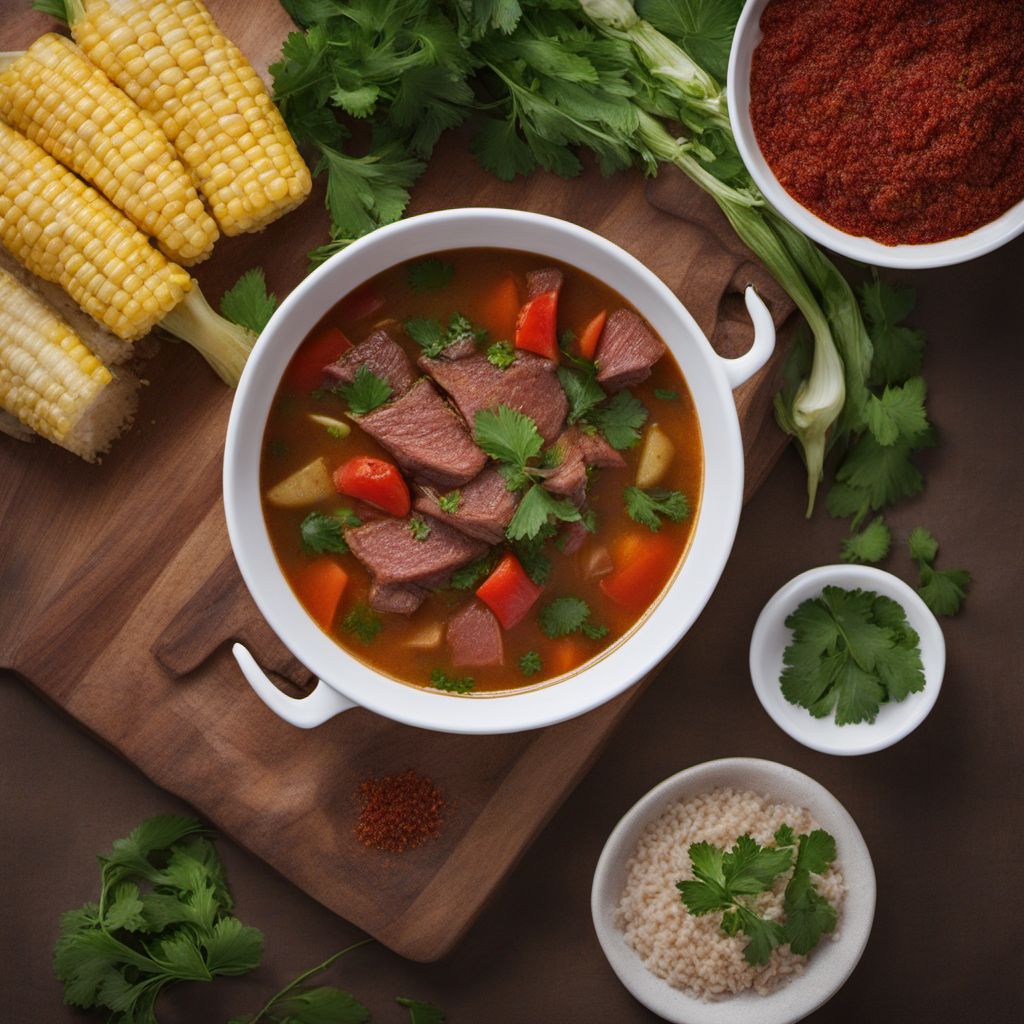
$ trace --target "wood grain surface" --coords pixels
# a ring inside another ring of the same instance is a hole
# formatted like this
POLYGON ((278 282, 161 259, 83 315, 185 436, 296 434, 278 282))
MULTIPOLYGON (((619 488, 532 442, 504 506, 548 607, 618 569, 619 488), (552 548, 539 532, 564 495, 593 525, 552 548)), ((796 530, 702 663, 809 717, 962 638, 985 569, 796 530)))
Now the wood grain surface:
MULTIPOLYGON (((226 536, 220 490, 220 465, 231 394, 187 346, 167 342, 141 372, 148 381, 135 426, 100 467, 87 466, 54 446, 0 441, 0 665, 16 671, 81 724, 320 901, 407 957, 427 961, 447 953, 585 771, 643 686, 580 719, 547 730, 513 736, 469 737, 423 732, 356 710, 306 734, 279 721, 249 690, 226 650, 240 638, 292 693, 307 687, 310 676, 261 621, 237 574, 226 536), (362 778, 411 767, 432 775, 452 806, 442 839, 398 858, 362 849, 352 835, 355 787, 362 778)), ((411 213, 468 205, 503 206, 554 214, 592 228, 637 255, 677 292, 720 352, 736 355, 751 341, 741 296, 746 283, 757 284, 781 326, 792 311, 789 301, 736 241, 713 205, 680 176, 667 176, 648 187, 636 173, 602 179, 592 168, 572 182, 541 174, 509 184, 483 174, 469 156, 463 134, 443 141, 414 195, 411 213)), ((321 193, 317 191, 303 207, 258 236, 224 239, 196 275, 212 301, 247 267, 261 264, 281 296, 306 273, 305 252, 327 234, 321 193)), ((779 357, 736 395, 747 458, 748 496, 775 461, 785 441, 771 423, 770 404, 778 373, 779 357)), ((223 27, 262 71, 274 57, 289 23, 273 0, 245 5, 210 2, 223 27)), ((10 0, 0 0, 0 51, 23 47, 53 23, 10 0)))

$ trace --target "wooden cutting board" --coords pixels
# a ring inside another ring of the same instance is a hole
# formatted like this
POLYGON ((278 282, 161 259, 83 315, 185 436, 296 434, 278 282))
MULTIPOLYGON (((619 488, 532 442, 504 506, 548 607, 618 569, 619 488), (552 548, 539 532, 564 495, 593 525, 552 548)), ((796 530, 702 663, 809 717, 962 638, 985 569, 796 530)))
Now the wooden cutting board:
MULTIPOLYGON (((231 395, 188 347, 167 342, 141 372, 148 381, 135 425, 101 466, 89 466, 45 442, 26 446, 0 436, 0 666, 15 670, 102 740, 320 901, 408 958, 431 961, 447 953, 586 770, 643 685, 582 718, 546 730, 510 736, 465 737, 414 730, 356 709, 307 734, 274 717, 249 690, 227 650, 237 638, 294 694, 309 687, 310 676, 262 622, 238 575, 226 536, 219 474, 231 395), (364 849, 353 837, 355 787, 367 776, 411 768, 433 777, 448 798, 449 815, 442 838, 398 857, 364 849)), ((468 154, 463 135, 444 140, 415 194, 412 212, 467 205, 506 206, 553 214, 590 227, 633 252, 677 291, 720 352, 736 355, 751 339, 740 295, 748 281, 758 285, 781 325, 793 309, 789 301, 737 241, 713 205, 680 176, 664 175, 646 196, 644 182, 634 173, 603 179, 591 169, 572 182, 538 174, 526 181, 503 184, 480 171, 468 154)), ((214 301, 242 270, 259 263, 281 296, 305 275, 307 251, 326 237, 326 219, 319 191, 302 208, 260 235, 219 241, 214 257, 196 273, 208 297, 214 301)), ((748 494, 760 483, 784 444, 769 415, 779 357, 737 395, 747 457, 748 494)), ((244 5, 210 1, 217 19, 262 71, 275 56, 290 23, 273 0, 244 5)), ((0 0, 0 51, 21 48, 54 23, 27 10, 24 0, 0 0)))

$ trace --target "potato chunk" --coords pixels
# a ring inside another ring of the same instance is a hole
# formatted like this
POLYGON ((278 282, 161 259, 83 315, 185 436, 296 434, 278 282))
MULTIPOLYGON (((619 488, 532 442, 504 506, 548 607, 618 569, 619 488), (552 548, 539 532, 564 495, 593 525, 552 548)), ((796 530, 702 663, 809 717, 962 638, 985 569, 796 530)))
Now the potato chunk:
POLYGON ((324 458, 318 458, 289 476, 269 489, 266 494, 266 500, 271 504, 279 507, 296 508, 314 504, 336 495, 336 490, 324 458))
POLYGON ((667 435, 658 424, 654 423, 647 429, 637 469, 636 485, 642 489, 648 489, 659 483, 669 468, 675 453, 675 446, 667 435))

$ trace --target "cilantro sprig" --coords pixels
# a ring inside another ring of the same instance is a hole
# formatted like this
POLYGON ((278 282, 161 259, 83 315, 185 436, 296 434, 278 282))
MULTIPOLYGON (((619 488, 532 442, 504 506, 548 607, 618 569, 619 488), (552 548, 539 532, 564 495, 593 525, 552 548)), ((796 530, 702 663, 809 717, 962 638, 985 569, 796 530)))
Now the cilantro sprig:
POLYGON ((662 524, 661 516, 672 522, 680 522, 690 515, 690 507, 685 495, 678 491, 658 488, 643 490, 635 486, 628 486, 622 494, 627 513, 635 522, 648 527, 653 532, 658 532, 662 524))
POLYGON ((314 554, 330 553, 345 554, 350 550, 344 536, 344 530, 362 525, 362 521, 351 509, 341 508, 329 514, 316 511, 308 513, 300 525, 300 534, 303 547, 314 554))
POLYGON ((908 545, 911 559, 916 563, 919 573, 918 593, 935 615, 954 616, 960 611, 972 581, 971 573, 962 569, 935 570, 934 565, 938 550, 938 543, 928 531, 918 526, 909 534, 908 545))
POLYGON ((924 688, 925 682, 918 635, 909 624, 904 609, 896 601, 869 591, 825 587, 820 596, 803 601, 787 618, 785 624, 794 634, 783 655, 784 668, 779 681, 784 696, 788 702, 805 708, 815 717, 828 717, 834 713, 837 725, 874 721, 883 703, 902 700, 924 688))
POLYGON ((852 534, 842 542, 841 560, 849 563, 872 564, 882 561, 888 554, 891 546, 891 533, 883 516, 877 516, 871 523, 858 533, 852 534))
POLYGON ((342 621, 342 628, 358 637, 363 644, 370 644, 380 632, 383 627, 383 622, 380 616, 370 608, 369 604, 365 602, 358 602, 351 609, 342 621))
POLYGON ((774 834, 775 846, 761 845, 748 834, 740 836, 728 851, 705 841, 692 844, 688 850, 694 878, 678 882, 676 886, 688 911, 697 917, 721 911, 723 931, 731 937, 741 933, 749 939, 743 951, 745 958, 752 966, 767 963, 774 949, 787 943, 794 953, 807 954, 816 946, 821 937, 834 929, 837 919, 836 909, 815 889, 811 875, 824 873, 835 858, 836 850, 833 837, 821 829, 797 837, 791 827, 784 825, 774 834), (772 889, 777 879, 792 868, 793 872, 787 884, 783 900, 785 919, 778 921, 762 917, 757 911, 753 897, 772 889))
POLYGON ((266 326, 278 305, 278 300, 276 295, 267 291, 265 275, 262 268, 254 267, 244 272, 232 287, 225 292, 220 301, 220 311, 225 318, 248 329, 258 335, 266 326))
POLYGON ((579 632, 592 639, 600 639, 608 633, 607 626, 596 626, 590 622, 591 609, 587 602, 577 597, 564 596, 555 599, 540 610, 538 617, 541 628, 545 635, 553 639, 579 632))
POLYGON ((459 694, 465 694, 473 691, 475 687, 475 679, 471 676, 449 676, 443 669, 436 668, 431 671, 429 678, 430 686, 441 691, 459 694))
POLYGON ((355 416, 365 415, 387 402, 392 394, 392 388, 386 381, 375 375, 365 364, 358 367, 353 383, 339 385, 338 389, 349 405, 349 411, 355 416))
POLYGON ((405 331, 422 350, 424 355, 429 358, 437 358, 450 344, 471 336, 476 342, 486 337, 486 332, 474 326, 468 319, 458 312, 453 312, 450 317, 447 326, 442 326, 441 322, 435 319, 424 317, 413 317, 404 321, 403 326, 405 331))

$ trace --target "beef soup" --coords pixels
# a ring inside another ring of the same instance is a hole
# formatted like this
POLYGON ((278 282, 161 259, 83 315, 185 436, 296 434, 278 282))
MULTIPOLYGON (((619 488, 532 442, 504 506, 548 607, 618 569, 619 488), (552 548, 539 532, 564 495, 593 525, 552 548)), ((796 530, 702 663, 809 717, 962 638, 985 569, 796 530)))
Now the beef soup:
POLYGON ((262 441, 261 484, 265 520, 277 559, 296 596, 319 626, 355 657, 401 682, 460 694, 505 692, 550 682, 591 662, 633 629, 673 576, 692 537, 701 497, 704 454, 693 400, 673 356, 635 310, 608 285, 566 265, 524 252, 476 249, 451 251, 392 267, 341 300, 300 345, 277 391, 262 441))

